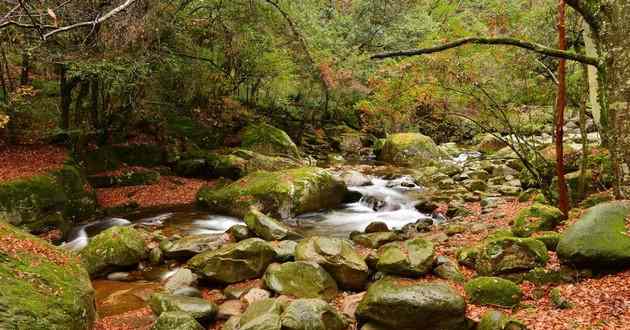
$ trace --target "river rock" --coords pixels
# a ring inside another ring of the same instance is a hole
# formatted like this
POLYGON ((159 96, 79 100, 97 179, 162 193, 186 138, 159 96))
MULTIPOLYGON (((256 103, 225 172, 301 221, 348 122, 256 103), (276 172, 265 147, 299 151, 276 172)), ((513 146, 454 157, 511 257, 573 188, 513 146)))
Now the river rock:
POLYGON ((494 310, 490 310, 482 315, 481 319, 476 329, 479 330, 526 330, 527 328, 524 324, 518 321, 512 319, 504 313, 494 310))
POLYGON ((281 319, 281 314, 283 310, 282 304, 276 299, 266 299, 254 303, 248 307, 244 313, 240 316, 235 316, 229 319, 227 323, 224 323, 223 330, 281 330, 282 326, 281 319))
POLYGON ((198 203, 203 207, 211 211, 243 218, 252 207, 256 207, 259 211, 274 217, 285 219, 301 214, 339 206, 342 202, 347 189, 344 183, 335 179, 329 171, 319 168, 308 167, 275 172, 257 171, 229 185, 217 189, 205 187, 200 190, 197 196, 198 203))
POLYGON ((250 150, 263 154, 272 156, 279 155, 286 155, 293 158, 300 159, 300 154, 298 148, 288 135, 282 130, 267 124, 262 123, 260 124, 250 124, 241 132, 241 147, 250 150))
POLYGON ((417 283, 391 278, 385 278, 370 285, 366 294, 360 303, 356 312, 358 319, 383 326, 388 329, 412 330, 417 329, 429 330, 456 329, 467 329, 465 317, 466 304, 463 298, 453 289, 445 284, 433 283, 417 283))
POLYGON ((492 153, 498 151, 503 148, 507 146, 505 142, 497 137, 489 133, 477 138, 479 140, 479 144, 477 146, 477 150, 484 153, 492 153))
POLYGON ((354 187, 363 186, 367 186, 372 184, 371 179, 367 176, 359 172, 354 170, 349 170, 351 171, 346 171, 340 174, 339 177, 347 186, 354 187))
POLYGON ((516 216, 512 227, 512 231, 516 236, 527 237, 535 232, 553 230, 561 221, 564 217, 562 211, 552 206, 536 203, 534 204, 519 211, 516 216))
POLYGON ((419 167, 432 165, 446 156, 437 146, 433 140, 429 137, 418 133, 400 133, 398 134, 392 134, 387 137, 379 154, 379 159, 386 162, 402 166, 408 166, 419 167))
POLYGON ((238 242, 244 240, 253 236, 253 234, 246 225, 242 225, 238 224, 230 227, 226 232, 227 233, 232 236, 233 239, 238 242))
POLYGON ((282 329, 291 330, 344 330, 348 327, 348 323, 342 315, 341 315, 326 302, 320 299, 299 299, 290 303, 285 310, 281 317, 282 329))
POLYGON ((275 260, 283 262, 286 261, 290 261, 295 259, 295 251, 298 244, 297 242, 290 240, 284 240, 279 242, 271 242, 273 248, 276 254, 275 260))
POLYGON ((190 287, 197 279, 197 275, 193 274, 191 270, 184 268, 180 268, 175 271, 175 273, 168 278, 164 284, 164 289, 168 292, 172 293, 176 291, 181 288, 190 287))
POLYGON ((383 246, 379 249, 378 260, 376 267, 381 272, 389 274, 415 276, 421 275, 431 271, 433 264, 434 252, 432 243, 422 238, 416 238, 406 241, 389 243, 383 246))
POLYGON ((272 294, 268 291, 264 289, 258 288, 253 288, 243 295, 242 300, 246 305, 250 305, 256 302, 261 300, 270 298, 272 294))
POLYGON ((495 275, 527 270, 537 267, 544 267, 549 258, 545 245, 540 241, 530 238, 500 237, 487 240, 480 248, 475 261, 475 268, 479 274, 486 275, 492 274, 495 275))
POLYGON ((3 222, 0 216, 0 329, 39 329, 62 330, 90 330, 96 317, 94 301, 95 296, 88 273, 71 253, 61 249, 3 222))
POLYGON ((255 209, 252 208, 245 216, 244 220, 250 230, 255 233, 259 237, 268 241, 277 241, 285 239, 297 239, 302 237, 293 231, 287 226, 255 209))
POLYGON ((299 261, 295 262, 289 262, 282 264, 273 264, 269 266, 264 276, 264 280, 267 287, 280 294, 284 294, 294 296, 300 298, 321 298, 327 300, 331 300, 337 293, 337 285, 334 279, 318 264, 313 262, 299 261))
POLYGON ((359 234, 352 236, 352 241, 360 245, 371 248, 377 248, 387 243, 395 241, 399 239, 399 235, 394 232, 377 232, 373 233, 359 234))
POLYGON ((438 256, 435 261, 435 266, 432 272, 439 277, 447 280, 451 280, 457 282, 464 282, 465 279, 458 266, 456 262, 450 258, 443 256, 438 256))
POLYGON ((471 303, 483 305, 492 305, 506 307, 510 308, 515 306, 522 300, 522 292, 519 286, 512 281, 497 277, 478 277, 473 279, 465 284, 465 291, 471 303))
POLYGON ((187 259, 202 252, 215 250, 233 241, 229 235, 221 234, 201 234, 199 235, 189 235, 177 240, 173 242, 167 241, 163 241, 160 246, 164 253, 165 257, 179 259, 187 259))
POLYGON ((576 222, 563 232, 557 247, 558 256, 563 261, 579 267, 621 268, 630 265, 630 238, 628 234, 627 223, 630 212, 630 201, 618 201, 599 204, 591 208, 576 222))
POLYGON ((296 260, 305 261, 311 261, 320 264, 335 280, 341 287, 354 290, 359 290, 363 289, 367 281, 369 270, 367 265, 361 256, 358 255, 353 246, 352 242, 344 239, 324 237, 311 237, 301 241, 296 248, 296 260))
POLYGON ((197 255, 188 261, 187 266, 196 273, 205 279, 222 283, 234 283, 256 278, 261 276, 267 267, 272 261, 275 255, 274 251, 270 244, 258 238, 251 238, 240 242, 229 244, 215 251, 208 251, 197 255))
POLYGON ((203 322, 212 321, 216 315, 218 308, 216 305, 200 298, 167 294, 159 293, 154 293, 149 300, 149 305, 154 313, 158 316, 165 312, 183 312, 189 314, 195 319, 203 322))
POLYGON ((80 253, 82 261, 90 274, 95 275, 100 274, 108 270, 123 267, 127 267, 135 265, 147 256, 144 237, 139 231, 130 227, 113 227, 106 230, 92 238, 87 246, 80 253))
POLYGON ((161 314, 156 321, 150 330, 204 330, 204 327, 195 320, 190 314, 183 312, 173 311, 175 312, 166 312, 161 314))
POLYGON ((375 221, 370 223, 366 226, 366 227, 364 231, 366 233, 372 233, 389 232, 390 230, 388 226, 385 222, 379 221, 375 221))

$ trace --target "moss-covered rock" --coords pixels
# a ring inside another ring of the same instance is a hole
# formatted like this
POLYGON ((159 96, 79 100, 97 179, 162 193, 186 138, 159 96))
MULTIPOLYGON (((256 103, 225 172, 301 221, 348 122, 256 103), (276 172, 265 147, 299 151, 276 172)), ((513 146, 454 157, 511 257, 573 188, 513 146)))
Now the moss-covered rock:
POLYGON ((543 267, 549 259, 546 247, 541 241, 531 238, 499 237, 500 238, 489 239, 481 246, 475 262, 475 268, 479 274, 486 275, 492 274, 496 275, 532 269, 536 267, 543 267))
POLYGON ((280 129, 264 123, 262 124, 251 124, 244 129, 241 135, 241 147, 267 155, 287 155, 296 158, 300 158, 299 151, 296 145, 286 133, 280 129))
POLYGON ((244 313, 240 316, 230 318, 223 328, 223 330, 281 330, 282 326, 281 319, 281 315, 283 311, 283 306, 278 300, 272 299, 263 299, 250 305, 244 313))
POLYGON ((73 254, 55 247, 0 220, 0 329, 67 330, 90 330, 96 317, 94 301, 94 293, 88 274, 73 254))
POLYGON ((195 320, 190 314, 176 311, 167 312, 160 314, 156 321, 150 330, 204 330, 204 327, 195 320))
POLYGON ((195 319, 204 322, 209 322, 213 320, 218 311, 218 307, 214 304, 200 298, 160 293, 154 293, 150 298, 149 305, 154 313, 158 316, 166 312, 183 312, 189 314, 195 319))
POLYGON ((464 282, 465 278, 461 272, 456 262, 448 257, 440 256, 436 258, 434 270, 433 268, 433 273, 439 277, 447 280, 451 280, 457 282, 464 282))
POLYGON ((379 159, 396 165, 418 167, 433 165, 446 155, 441 151, 430 137, 417 133, 400 133, 388 136, 383 145, 379 153, 379 159))
POLYGON ((147 256, 144 237, 141 232, 130 227, 113 227, 102 232, 91 239, 89 243, 80 253, 82 261, 90 275, 98 275, 110 270, 122 267, 127 267, 135 265, 147 256))
POLYGON ((392 242, 396 241, 400 239, 398 233, 387 231, 382 232, 375 232, 355 235, 351 238, 353 242, 360 245, 371 248, 378 248, 383 245, 392 242))
POLYGON ((208 251, 197 255, 188 261, 187 266, 196 273, 208 280, 223 283, 234 283, 259 277, 262 275, 267 267, 273 260, 275 253, 270 244, 258 238, 251 238, 235 243, 229 244, 215 251, 208 251))
POLYGON ((528 237, 535 232, 540 231, 546 231, 553 230, 561 221, 564 217, 562 211, 552 206, 538 203, 534 203, 533 205, 520 210, 516 216, 512 229, 513 234, 520 237, 528 237))
POLYGON ((422 329, 430 330, 447 329, 467 329, 465 318, 466 305, 464 299, 453 289, 445 284, 433 283, 419 283, 391 278, 385 278, 370 285, 366 294, 359 304, 356 313, 357 317, 364 322, 373 322, 383 326, 388 329, 399 329, 403 330, 422 329))
POLYGON ((326 208, 333 208, 339 206, 342 201, 347 189, 344 183, 334 178, 330 172, 319 168, 308 167, 276 172, 269 172, 261 171, 253 173, 229 185, 218 189, 202 188, 197 195, 197 199, 200 206, 215 212, 232 215, 238 217, 244 217, 251 207, 255 207, 263 213, 284 219, 297 215, 326 208))
POLYGON ((519 286, 511 281, 497 277, 478 277, 471 280, 465 284, 465 290, 468 297, 473 304, 492 305, 506 307, 514 307, 522 300, 522 292, 519 286))
POLYGON ((97 188, 120 187, 127 186, 148 185, 157 183, 160 178, 160 174, 156 171, 145 169, 136 169, 132 170, 126 170, 119 174, 110 175, 108 174, 92 175, 88 177, 88 180, 93 187, 97 188))
POLYGON ((506 143, 494 135, 490 134, 485 134, 477 138, 479 141, 477 146, 477 150, 484 153, 491 153, 496 152, 507 146, 506 143))
POLYGON ((479 254, 480 248, 476 246, 473 246, 469 247, 465 247, 457 251, 457 259, 460 264, 470 267, 474 267, 477 257, 479 254))
POLYGON ((516 320, 511 319, 509 316, 501 312, 494 310, 490 310, 482 315, 481 319, 476 329, 479 330, 526 330, 527 328, 524 324, 516 320))
POLYGON ((197 235, 189 235, 174 241, 165 241, 161 242, 160 247, 166 258, 183 259, 190 258, 197 254, 207 251, 215 250, 227 244, 232 242, 232 238, 230 236, 222 234, 201 234, 197 235))
POLYGON ((319 298, 327 300, 331 300, 337 293, 337 286, 334 280, 321 266, 313 262, 299 261, 297 262, 289 262, 281 264, 273 264, 268 267, 264 276, 264 280, 267 287, 280 294, 284 294, 300 298, 319 298))
POLYGON ((540 232, 532 237, 544 243, 548 250, 551 251, 556 251, 557 246, 559 242, 560 238, 561 235, 559 233, 552 231, 542 231, 544 232, 540 232))
POLYGON ((311 237, 301 241, 296 248, 295 256, 296 260, 303 261, 310 261, 315 262, 322 266, 335 280, 342 288, 357 290, 363 289, 367 281, 369 270, 367 265, 362 257, 357 254, 352 243, 347 240, 337 238, 321 237, 311 237))
POLYGON ((256 234, 256 236, 268 241, 276 241, 286 239, 297 239, 302 237, 287 226, 272 218, 253 208, 245 215, 244 220, 250 230, 256 234))
POLYGON ((418 276, 431 271, 433 265, 434 253, 434 249, 432 243, 422 238, 417 238, 405 241, 389 243, 381 247, 378 254, 378 261, 376 266, 377 270, 388 274, 414 276, 418 276))
POLYGON ((606 268, 618 268, 630 265, 630 239, 628 235, 627 220, 630 213, 630 201, 619 201, 600 204, 588 210, 585 214, 566 230, 562 234, 557 247, 558 256, 563 261, 581 267, 593 268, 597 267, 606 268))
POLYGON ((318 299, 299 299, 290 303, 286 308, 281 318, 282 328, 288 330, 344 330, 348 327, 348 323, 342 315, 341 315, 325 301, 318 299))

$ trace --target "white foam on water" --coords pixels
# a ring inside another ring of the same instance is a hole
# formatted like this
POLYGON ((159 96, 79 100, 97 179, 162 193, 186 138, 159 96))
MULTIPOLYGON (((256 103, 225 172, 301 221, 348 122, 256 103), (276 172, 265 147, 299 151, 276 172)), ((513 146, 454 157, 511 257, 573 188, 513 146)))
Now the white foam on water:
POLYGON ((169 213, 159 214, 159 215, 139 220, 139 223, 143 225, 152 226, 159 226, 163 225, 164 221, 170 219, 176 214, 171 212, 169 213))
POLYGON ((193 220, 192 225, 191 234, 211 234, 224 233, 228 229, 234 225, 239 224, 243 224, 243 222, 236 218, 227 216, 219 215, 208 215, 206 219, 193 220))

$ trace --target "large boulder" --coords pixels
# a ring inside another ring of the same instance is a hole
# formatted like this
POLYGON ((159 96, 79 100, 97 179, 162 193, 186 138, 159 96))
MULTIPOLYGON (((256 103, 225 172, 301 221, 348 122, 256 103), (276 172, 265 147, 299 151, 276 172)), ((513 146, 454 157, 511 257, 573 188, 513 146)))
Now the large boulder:
POLYGON ((563 261, 581 267, 621 268, 630 265, 630 238, 627 225, 630 212, 630 201, 618 201, 600 204, 591 208, 575 223, 562 233, 557 249, 558 256, 563 261))
POLYGON ((81 258, 90 275, 99 275, 103 273, 117 268, 134 266, 147 256, 144 237, 141 232, 131 227, 112 227, 93 237, 85 248, 80 253, 81 258))
POLYGON ((240 316, 235 316, 229 319, 223 326, 223 330, 281 330, 282 326, 281 319, 283 308, 282 304, 278 300, 272 299, 263 299, 250 305, 244 313, 240 316))
POLYGON ((267 287, 280 294, 285 294, 300 298, 321 298, 327 300, 331 300, 337 293, 337 285, 335 281, 321 266, 313 262, 299 261, 297 262, 289 262, 282 264, 273 264, 268 267, 264 276, 264 281, 267 287))
POLYGON ((263 274, 268 265, 272 262, 275 255, 274 251, 270 244, 263 240, 256 238, 251 238, 235 243, 229 244, 217 250, 204 252, 195 256, 188 261, 187 266, 196 273, 205 279, 221 283, 235 283, 259 277, 263 274))
POLYGON ((275 155, 287 155, 294 158, 300 158, 299 150, 295 144, 287 134, 282 130, 270 125, 262 123, 263 124, 251 124, 242 131, 241 138, 241 148, 252 150, 262 154, 274 156, 275 155))
POLYGON ((563 218, 563 214, 562 211, 552 206, 537 203, 534 204, 519 211, 516 216, 512 227, 512 231, 516 236, 527 237, 536 232, 553 230, 560 223, 563 218))
POLYGON ((256 234, 256 236, 268 241, 277 241, 287 239, 296 239, 302 237, 285 225, 255 209, 251 209, 245 216, 244 220, 250 230, 256 234))
POLYGON ((155 293, 150 297, 149 304, 154 314, 159 315, 166 312, 184 312, 190 315, 195 319, 204 322, 213 320, 218 311, 218 307, 214 304, 200 298, 160 293, 155 293))
POLYGON ((291 330, 344 330, 348 328, 348 323, 342 315, 341 315, 325 301, 318 299, 299 299, 290 303, 286 308, 281 319, 282 325, 282 329, 291 330))
POLYGON ((70 253, 53 246, 0 220, 0 329, 66 330, 90 330, 96 317, 94 301, 95 297, 88 274, 76 257, 70 253))
POLYGON ((531 238, 500 237, 487 240, 480 248, 476 257, 475 264, 475 268, 479 274, 486 275, 496 275, 529 270, 538 267, 544 267, 549 258, 545 244, 538 240, 531 238))
POLYGON ((432 243, 422 238, 416 238, 406 241, 389 243, 383 246, 379 249, 378 260, 376 267, 379 271, 390 274, 399 275, 417 276, 429 272, 433 267, 434 251, 432 243))
POLYGON ((271 216, 284 219, 297 215, 326 208, 333 208, 339 206, 342 202, 347 189, 344 183, 335 179, 331 173, 321 168, 307 167, 275 172, 257 171, 229 185, 218 189, 208 188, 202 188, 197 195, 198 203, 203 207, 214 212, 231 215, 242 218, 248 213, 251 207, 255 207, 260 211, 271 216))
POLYGON ((522 292, 519 286, 512 281, 497 277, 478 277, 473 279, 465 284, 465 291, 471 302, 475 304, 500 306, 509 308, 515 306, 522 300, 522 292))
POLYGON ((295 255, 295 260, 306 261, 311 261, 320 264, 336 281, 343 288, 355 290, 360 290, 364 288, 369 274, 369 269, 363 258, 357 254, 352 243, 344 239, 325 237, 311 237, 301 241, 296 248, 295 255))
POLYGON ((466 305, 464 299, 453 289, 446 284, 436 283, 419 283, 391 278, 386 278, 376 282, 369 286, 367 293, 361 301, 355 313, 360 320, 381 325, 388 329, 410 330, 415 329, 432 330, 453 329, 467 329, 465 317, 466 305))
POLYGON ((379 159, 383 161, 397 165, 419 167, 433 165, 446 155, 441 151, 430 137, 417 133, 400 133, 389 135, 386 139, 379 154, 379 159))

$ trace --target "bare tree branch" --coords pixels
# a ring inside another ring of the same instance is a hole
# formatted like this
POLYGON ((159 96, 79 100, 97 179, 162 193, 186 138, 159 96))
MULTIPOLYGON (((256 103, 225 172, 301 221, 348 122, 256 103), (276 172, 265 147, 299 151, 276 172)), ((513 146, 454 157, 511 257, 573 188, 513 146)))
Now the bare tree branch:
POLYGON ((460 39, 437 46, 412 50, 388 52, 374 55, 370 58, 375 59, 381 59, 395 57, 408 57, 439 52, 469 44, 500 45, 506 45, 513 46, 533 51, 542 54, 558 58, 561 58, 595 66, 599 66, 599 59, 583 55, 568 51, 564 51, 544 46, 539 44, 511 38, 493 38, 469 37, 460 39))

